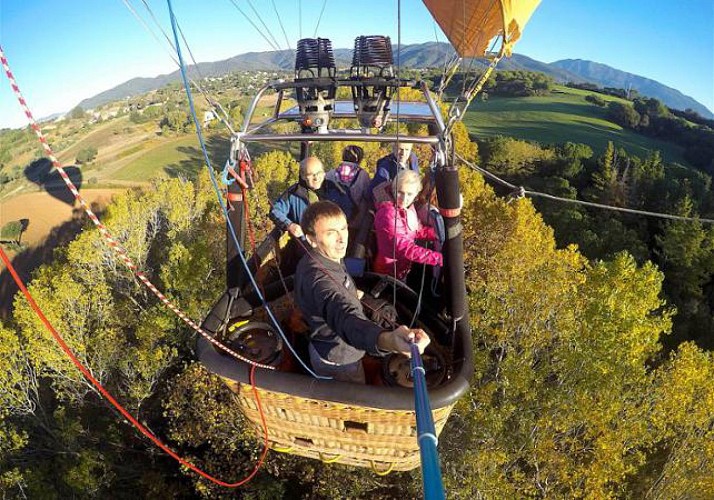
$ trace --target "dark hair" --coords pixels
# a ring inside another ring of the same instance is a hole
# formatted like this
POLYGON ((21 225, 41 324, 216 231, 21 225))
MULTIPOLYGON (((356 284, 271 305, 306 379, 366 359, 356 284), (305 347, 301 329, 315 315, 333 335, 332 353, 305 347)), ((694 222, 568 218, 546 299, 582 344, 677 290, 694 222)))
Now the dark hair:
POLYGON ((307 208, 301 218, 300 225, 304 233, 315 237, 315 225, 318 220, 324 218, 331 218, 340 216, 345 217, 345 215, 341 208, 334 202, 326 200, 322 200, 311 204, 307 208))
POLYGON ((358 164, 362 161, 364 155, 364 151, 361 147, 354 145, 349 145, 343 149, 342 156, 342 160, 358 164))

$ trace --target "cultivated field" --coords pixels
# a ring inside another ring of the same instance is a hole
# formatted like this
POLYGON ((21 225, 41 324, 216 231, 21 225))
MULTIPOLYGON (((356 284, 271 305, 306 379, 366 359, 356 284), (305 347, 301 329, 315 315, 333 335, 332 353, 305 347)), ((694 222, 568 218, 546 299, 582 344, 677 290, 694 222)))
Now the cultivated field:
MULTIPOLYGON (((25 232, 22 236, 22 242, 30 246, 40 245, 53 228, 71 220, 75 211, 80 208, 78 204, 70 205, 53 195, 53 192, 60 196, 64 196, 64 192, 58 189, 49 193, 45 191, 18 195, 0 204, 0 225, 4 225, 9 222, 27 218, 30 222, 25 232)), ((106 206, 113 195, 123 190, 117 189, 85 189, 80 192, 86 201, 100 209, 106 206)))
MULTIPOLYGON (((607 110, 585 101, 585 96, 593 92, 563 87, 557 87, 555 92, 547 96, 508 98, 491 97, 486 101, 475 101, 464 119, 470 133, 478 139, 500 135, 514 137, 519 139, 536 141, 542 144, 559 144, 570 142, 589 144, 597 155, 605 150, 608 141, 612 141, 617 147, 622 147, 630 153, 643 158, 647 157, 649 150, 659 150, 666 161, 689 165, 682 157, 683 149, 671 143, 647 137, 622 128, 606 119, 607 110)), ((619 99, 598 94, 602 98, 609 101, 619 99)))

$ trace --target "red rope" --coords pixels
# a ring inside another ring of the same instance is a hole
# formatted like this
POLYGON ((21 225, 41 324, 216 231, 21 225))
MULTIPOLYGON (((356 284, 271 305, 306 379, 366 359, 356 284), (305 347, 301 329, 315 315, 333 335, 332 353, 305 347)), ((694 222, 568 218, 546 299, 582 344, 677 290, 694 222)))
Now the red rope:
POLYGON ((248 186, 245 180, 232 168, 228 167, 227 171, 235 180, 240 185, 241 189, 242 201, 245 206, 244 215, 244 219, 248 228, 249 236, 253 255, 255 255, 256 249, 256 245, 254 231, 252 221, 250 215, 250 210, 248 194, 248 186))
POLYGON ((122 261, 149 290, 165 305, 187 324, 215 346, 239 360, 261 368, 276 370, 273 366, 258 363, 242 356, 220 342, 204 330, 168 299, 138 268, 128 255, 127 251, 115 240, 110 232, 101 222, 81 195, 76 187, 64 170, 61 164, 55 156, 47 140, 39 126, 36 122, 16 82, 3 50, 0 45, 0 61, 12 88, 31 126, 55 168, 67 186, 106 241, 108 245, 122 261))
POLYGON ((101 384, 78 359, 61 336, 50 323, 25 286, 3 249, 0 246, 0 257, 7 267, 16 283, 28 301, 32 308, 64 352, 85 377, 102 395, 108 401, 139 431, 162 450, 181 464, 208 480, 218 485, 229 488, 236 488, 250 481, 258 471, 264 460, 268 450, 268 430, 259 395, 255 383, 255 366, 251 367, 250 380, 258 408, 264 432, 264 450, 253 470, 246 478, 234 483, 229 483, 216 478, 180 456, 161 441, 153 433, 134 418, 101 384))
POLYGON ((244 214, 246 223, 248 227, 250 241, 252 249, 252 254, 255 255, 256 251, 256 246, 254 230, 252 222, 250 215, 250 210, 247 191, 245 187, 241 187, 243 194, 243 198, 245 205, 245 212, 244 214))

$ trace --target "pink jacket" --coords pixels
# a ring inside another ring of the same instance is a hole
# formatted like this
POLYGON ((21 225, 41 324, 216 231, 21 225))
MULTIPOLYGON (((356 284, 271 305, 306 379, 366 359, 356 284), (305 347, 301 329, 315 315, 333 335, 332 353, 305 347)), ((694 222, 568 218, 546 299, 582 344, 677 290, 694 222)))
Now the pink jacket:
POLYGON ((404 280, 411 267, 411 262, 442 266, 443 258, 441 253, 419 246, 415 243, 416 239, 434 240, 436 238, 433 228, 422 225, 419 221, 416 210, 413 205, 406 209, 397 209, 393 202, 383 202, 378 204, 374 222, 377 242, 377 254, 373 264, 374 272, 390 275, 394 275, 394 264, 396 260, 396 279, 404 280))

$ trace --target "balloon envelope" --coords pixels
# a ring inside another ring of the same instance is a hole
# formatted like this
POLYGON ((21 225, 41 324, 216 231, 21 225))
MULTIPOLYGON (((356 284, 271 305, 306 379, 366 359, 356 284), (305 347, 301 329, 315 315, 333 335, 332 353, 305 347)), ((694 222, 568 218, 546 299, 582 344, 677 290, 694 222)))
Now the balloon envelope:
POLYGON ((453 46, 460 57, 468 58, 473 57, 482 57, 488 49, 489 42, 497 35, 503 35, 503 55, 510 56, 514 45, 520 37, 524 27, 541 0, 422 0, 453 46))

